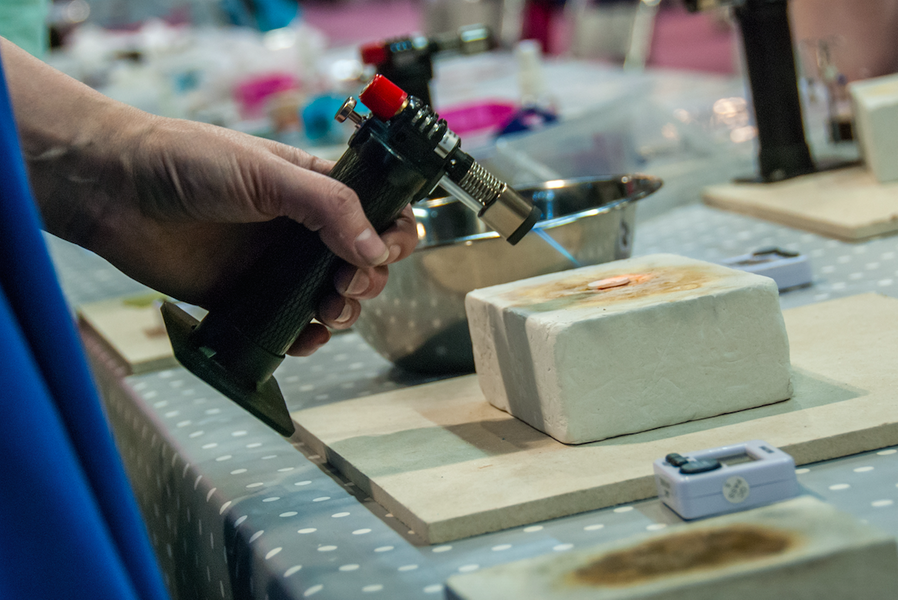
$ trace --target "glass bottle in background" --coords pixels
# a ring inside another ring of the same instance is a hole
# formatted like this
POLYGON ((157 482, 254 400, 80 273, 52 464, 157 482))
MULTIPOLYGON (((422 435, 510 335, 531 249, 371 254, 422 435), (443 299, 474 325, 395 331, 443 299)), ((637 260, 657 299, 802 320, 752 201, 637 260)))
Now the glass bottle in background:
POLYGON ((516 45, 515 52, 518 70, 518 79, 520 94, 520 107, 512 116, 500 132, 499 136, 514 133, 537 130, 558 121, 557 112, 554 99, 548 91, 546 86, 542 68, 542 52, 540 44, 537 40, 522 40, 516 45))

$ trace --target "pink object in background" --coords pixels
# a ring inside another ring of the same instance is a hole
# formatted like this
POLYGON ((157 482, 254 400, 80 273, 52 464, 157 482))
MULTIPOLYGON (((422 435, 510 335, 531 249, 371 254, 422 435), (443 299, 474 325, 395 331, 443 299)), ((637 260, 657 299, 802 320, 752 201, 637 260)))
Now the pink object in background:
POLYGON ((492 129, 498 129, 505 125, 517 109, 515 104, 508 102, 498 100, 494 101, 488 101, 454 107, 439 112, 440 116, 445 119, 451 130, 460 135, 471 133, 481 132, 492 129))
POLYGON ((266 101, 273 95, 286 91, 299 89, 301 85, 297 77, 288 73, 275 72, 253 76, 238 83, 234 90, 234 96, 240 107, 241 113, 244 118, 261 118, 265 113, 266 101))
POLYGON ((555 18, 561 11, 561 5, 549 0, 527 0, 524 4, 522 29, 520 38, 523 40, 532 39, 539 42, 543 53, 547 54, 552 52, 555 47, 552 40, 555 18))

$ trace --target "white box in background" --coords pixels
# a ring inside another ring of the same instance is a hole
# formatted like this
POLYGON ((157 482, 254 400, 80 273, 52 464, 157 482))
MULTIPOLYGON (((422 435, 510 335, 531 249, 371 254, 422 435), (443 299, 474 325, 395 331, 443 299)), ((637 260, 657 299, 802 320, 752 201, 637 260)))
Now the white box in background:
POLYGON ((466 307, 480 387, 490 403, 564 443, 584 443, 769 404, 791 397, 789 346, 775 282, 769 278, 678 256, 663 254, 607 263, 477 290, 467 294, 466 307))

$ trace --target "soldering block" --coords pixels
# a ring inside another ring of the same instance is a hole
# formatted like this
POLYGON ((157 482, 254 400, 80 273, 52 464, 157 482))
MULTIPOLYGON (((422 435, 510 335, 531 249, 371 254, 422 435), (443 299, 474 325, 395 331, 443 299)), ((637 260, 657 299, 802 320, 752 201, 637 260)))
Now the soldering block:
POLYGON ((891 600, 898 597, 898 556, 895 539, 816 499, 807 496, 753 510, 669 528, 662 533, 646 534, 586 549, 523 560, 448 578, 446 598, 453 600, 699 600, 855 600, 891 600))
POLYGON ((546 275, 473 291, 466 296, 466 309, 480 386, 488 402, 566 444, 580 444, 756 407, 788 399, 792 392, 788 341, 775 282, 769 278, 679 256, 659 254, 546 275))
POLYGON ((898 75, 889 75, 851 83, 849 89, 852 99, 855 123, 864 161, 880 183, 898 180, 898 75))

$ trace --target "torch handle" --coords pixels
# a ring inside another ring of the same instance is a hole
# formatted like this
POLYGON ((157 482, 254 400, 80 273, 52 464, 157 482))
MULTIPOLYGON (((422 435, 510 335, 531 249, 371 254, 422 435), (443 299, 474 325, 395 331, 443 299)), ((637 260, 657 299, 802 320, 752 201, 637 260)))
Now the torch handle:
MULTIPOLYGON (((285 353, 314 316, 324 296, 332 290, 334 274, 343 262, 320 240, 319 235, 289 219, 282 218, 274 241, 265 252, 227 307, 211 312, 195 330, 196 346, 209 348, 215 355, 215 360, 244 381, 264 381, 271 375, 285 353)), ((350 146, 336 164, 330 175, 355 191, 369 220, 379 233, 387 229, 407 204, 428 194, 430 178, 390 149, 378 136, 368 135, 364 141, 350 146)))

